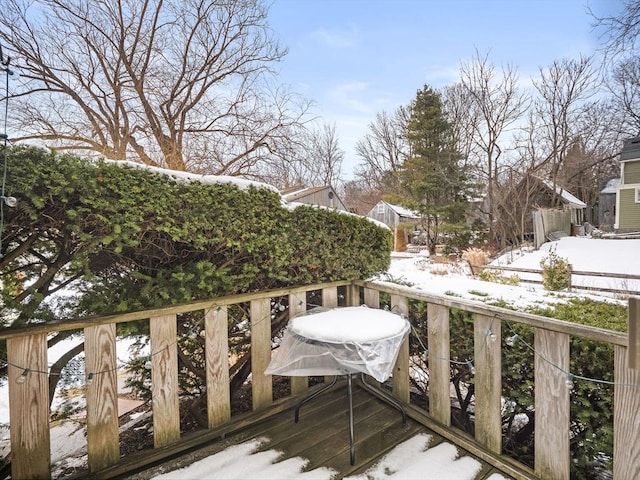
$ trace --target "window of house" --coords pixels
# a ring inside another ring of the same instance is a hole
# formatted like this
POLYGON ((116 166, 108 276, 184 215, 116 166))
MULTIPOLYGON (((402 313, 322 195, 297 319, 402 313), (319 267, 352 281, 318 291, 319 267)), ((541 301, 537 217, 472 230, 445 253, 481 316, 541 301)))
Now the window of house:
POLYGON ((385 204, 381 203, 377 205, 377 213, 379 214, 383 214, 384 212, 384 205, 385 204))
POLYGON ((636 187, 638 188, 635 188, 635 203, 640 203, 640 187, 636 187))

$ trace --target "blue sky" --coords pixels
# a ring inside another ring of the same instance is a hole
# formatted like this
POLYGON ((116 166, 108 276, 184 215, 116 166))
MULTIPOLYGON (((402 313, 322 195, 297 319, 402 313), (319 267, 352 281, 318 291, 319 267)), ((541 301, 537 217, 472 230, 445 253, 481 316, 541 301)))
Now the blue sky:
POLYGON ((269 22, 280 42, 290 50, 280 67, 279 80, 315 102, 314 111, 330 124, 335 124, 341 148, 345 151, 343 174, 351 179, 354 166, 360 162, 354 151, 355 142, 367 133, 367 125, 383 110, 393 112, 399 105, 406 105, 425 84, 437 88, 455 83, 461 62, 471 60, 476 50, 485 55, 498 67, 509 63, 517 68, 524 84, 543 67, 558 59, 593 53, 599 45, 598 34, 592 27, 593 19, 588 13, 588 7, 598 15, 614 15, 622 9, 622 0, 274 0, 269 13, 269 22))

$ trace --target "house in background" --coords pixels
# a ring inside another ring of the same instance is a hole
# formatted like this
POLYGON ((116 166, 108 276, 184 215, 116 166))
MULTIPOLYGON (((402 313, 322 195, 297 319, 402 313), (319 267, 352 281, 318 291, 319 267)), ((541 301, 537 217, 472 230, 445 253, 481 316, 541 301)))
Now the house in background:
POLYGON ((640 231, 640 137, 634 137, 624 141, 623 148, 619 158, 620 166, 620 182, 618 186, 616 198, 615 221, 614 227, 616 231, 623 233, 634 232, 640 231))
POLYGON ((549 233, 562 231, 569 235, 573 234, 572 227, 583 227, 585 216, 586 204, 559 185, 554 186, 552 182, 534 175, 527 175, 507 192, 503 202, 497 206, 497 215, 500 220, 500 234, 507 243, 512 242, 517 244, 520 240, 533 240, 537 248, 545 241, 549 233))
POLYGON ((368 212, 367 217, 374 219, 383 223, 393 229, 401 223, 417 223, 421 218, 419 214, 400 206, 391 204, 381 200, 368 212))
POLYGON ((348 211, 346 207, 335 191, 331 186, 308 187, 297 186, 280 191, 281 195, 284 200, 291 203, 300 203, 312 205, 322 206, 339 210, 348 211))

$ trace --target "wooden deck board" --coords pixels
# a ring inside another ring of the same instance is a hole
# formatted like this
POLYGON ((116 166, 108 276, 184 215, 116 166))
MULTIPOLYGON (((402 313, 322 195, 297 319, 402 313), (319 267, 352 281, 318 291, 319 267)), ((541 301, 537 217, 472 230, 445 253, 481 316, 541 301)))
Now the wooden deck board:
MULTIPOLYGON (((161 465, 129 477, 119 477, 134 480, 144 480, 176 468, 180 468, 232 446, 257 438, 265 438, 269 440, 261 446, 259 450, 276 450, 282 452, 281 459, 299 457, 309 460, 306 471, 322 467, 329 468, 339 473, 333 478, 338 479, 346 476, 363 474, 399 444, 420 433, 426 433, 432 437, 430 448, 444 441, 443 437, 430 430, 420 423, 409 418, 407 424, 403 426, 400 413, 360 388, 354 388, 354 421, 356 464, 350 466, 348 423, 348 407, 345 383, 340 381, 335 387, 301 407, 299 423, 294 423, 293 408, 286 410, 247 427, 220 440, 161 465)), ((469 456, 481 463, 482 467, 475 480, 483 480, 500 471, 487 463, 459 448, 460 456, 469 456)))
MULTIPOLYGON (((336 410, 330 410, 331 414, 321 415, 316 415, 311 423, 312 418, 307 415, 302 417, 297 425, 293 421, 280 432, 274 432, 267 435, 272 440, 263 448, 268 449, 274 448, 283 451, 289 456, 301 456, 313 461, 315 456, 324 458, 322 454, 325 450, 329 450, 329 456, 335 455, 335 444, 348 444, 349 440, 348 427, 348 413, 347 404, 336 410)), ((357 432, 371 417, 381 413, 384 407, 370 401, 364 401, 353 406, 359 415, 355 417, 355 431, 357 432)), ((322 461, 316 462, 322 465, 322 461)))

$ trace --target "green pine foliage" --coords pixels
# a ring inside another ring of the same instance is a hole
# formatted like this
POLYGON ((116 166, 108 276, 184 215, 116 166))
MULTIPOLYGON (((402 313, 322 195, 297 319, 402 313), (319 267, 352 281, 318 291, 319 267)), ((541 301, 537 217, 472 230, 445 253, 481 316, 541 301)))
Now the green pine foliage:
POLYGON ((547 255, 539 262, 542 269, 543 286, 546 290, 553 291, 557 291, 565 289, 570 286, 571 277, 570 266, 567 260, 559 256, 554 249, 551 249, 547 255))
POLYGON ((430 252, 434 254, 436 243, 445 242, 457 247, 465 247, 469 242, 470 234, 465 215, 469 207, 467 192, 470 186, 461 153, 456 148, 451 126, 446 120, 440 94, 430 87, 426 86, 418 91, 410 106, 410 116, 407 126, 407 138, 411 147, 411 153, 404 163, 401 175, 402 184, 408 195, 406 206, 422 214, 425 231, 430 252))

